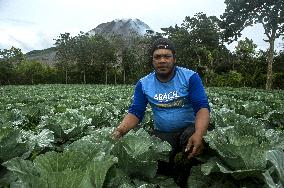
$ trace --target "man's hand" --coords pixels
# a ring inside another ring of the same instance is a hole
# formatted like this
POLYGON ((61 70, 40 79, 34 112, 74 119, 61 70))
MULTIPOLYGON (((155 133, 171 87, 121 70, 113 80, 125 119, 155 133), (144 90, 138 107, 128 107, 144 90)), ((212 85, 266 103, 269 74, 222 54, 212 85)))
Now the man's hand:
POLYGON ((188 159, 190 159, 195 156, 200 154, 202 151, 204 147, 203 144, 202 140, 202 136, 199 135, 195 133, 189 138, 185 151, 185 152, 189 152, 188 159))
POLYGON ((112 134, 112 139, 117 139, 121 137, 127 133, 128 131, 132 129, 138 125, 139 121, 139 119, 134 115, 130 113, 128 113, 124 118, 120 125, 116 128, 112 134))
POLYGON ((119 129, 115 129, 111 136, 113 140, 119 139, 119 138, 123 136, 123 134, 119 129))
POLYGON ((206 133, 209 125, 210 118, 209 113, 209 109, 205 108, 201 108, 197 113, 196 115, 195 122, 195 132, 189 139, 186 147, 185 152, 189 152, 189 154, 188 159, 189 159, 201 153, 204 147, 203 144, 203 137, 206 133))

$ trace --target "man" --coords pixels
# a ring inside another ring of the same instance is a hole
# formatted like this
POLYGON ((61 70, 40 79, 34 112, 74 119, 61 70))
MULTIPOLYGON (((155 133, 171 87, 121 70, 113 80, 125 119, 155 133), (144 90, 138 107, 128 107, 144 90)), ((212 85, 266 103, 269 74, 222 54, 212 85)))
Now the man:
POLYGON ((124 118, 120 125, 116 128, 112 135, 114 139, 121 137, 130 130, 136 127, 143 118, 147 104, 151 105, 153 111, 154 129, 154 135, 170 143, 173 149, 171 156, 172 156, 183 148, 184 151, 188 153, 188 157, 189 159, 201 153, 203 146, 203 137, 207 130, 209 123, 209 112, 210 110, 207 97, 199 75, 194 71, 184 68, 176 66, 176 51, 173 43, 169 40, 165 38, 160 38, 153 43, 151 51, 152 57, 152 61, 155 71, 140 79, 137 83, 135 89, 133 101, 128 113, 124 118))

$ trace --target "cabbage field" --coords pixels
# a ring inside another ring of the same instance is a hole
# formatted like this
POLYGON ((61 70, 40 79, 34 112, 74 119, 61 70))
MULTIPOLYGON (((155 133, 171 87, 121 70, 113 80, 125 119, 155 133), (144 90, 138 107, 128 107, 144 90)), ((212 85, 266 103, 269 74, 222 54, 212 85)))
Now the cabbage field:
MULTIPOLYGON (((149 134, 152 129, 151 109, 147 108, 145 117, 137 129, 131 131, 120 140, 112 140, 110 136, 113 130, 119 123, 127 112, 132 99, 133 86, 127 85, 114 86, 98 85, 35 85, 33 86, 0 86, 0 187, 65 188, 89 187, 100 188, 157 188, 155 187, 170 188, 178 187, 173 178, 157 174, 158 160, 167 160, 167 155, 171 148, 169 144, 149 134)), ((245 88, 207 88, 211 109, 211 116, 210 129, 205 137, 206 147, 203 153, 197 159, 202 162, 192 168, 186 183, 189 187, 231 187, 284 187, 284 91, 280 90, 269 91, 245 88)), ((181 157, 176 162, 186 168, 188 161, 181 157)))

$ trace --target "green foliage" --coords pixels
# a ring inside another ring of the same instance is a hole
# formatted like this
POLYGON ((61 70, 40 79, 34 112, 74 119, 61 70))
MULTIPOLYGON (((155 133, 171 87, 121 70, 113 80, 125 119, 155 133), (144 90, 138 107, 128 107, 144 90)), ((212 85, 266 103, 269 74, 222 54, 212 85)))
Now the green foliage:
POLYGON ((14 66, 19 63, 20 63, 24 60, 24 56, 20 49, 18 48, 12 47, 9 49, 0 50, 0 85, 3 84, 9 84, 13 81, 12 79, 14 76, 14 66))
POLYGON ((63 153, 50 152, 43 155, 37 157, 33 162, 29 161, 22 160, 18 158, 15 158, 3 164, 8 167, 7 168, 15 173, 19 179, 19 181, 14 183, 20 185, 24 187, 67 187, 103 187, 104 180, 107 173, 110 167, 117 162, 117 158, 103 153, 98 153, 97 156, 87 156, 77 151, 67 151, 63 153))
MULTIPOLYGON (((167 160, 167 153, 170 149, 168 144, 148 134, 146 130, 151 130, 152 122, 150 109, 147 109, 145 119, 140 123, 143 128, 130 132, 121 139, 116 141, 112 140, 110 136, 113 129, 121 120, 126 113, 131 101, 134 86, 74 85, 38 85, 36 86, 5 86, 0 88, 0 156, 0 160, 8 167, 9 171, 2 165, 0 169, 0 186, 26 186, 31 185, 43 187, 55 183, 59 187, 83 185, 94 187, 98 186, 109 187, 176 187, 172 178, 156 176, 157 160, 167 160), (65 180, 71 182, 67 186, 65 180), (63 178, 58 178, 61 173, 63 178)), ((283 90, 268 91, 245 88, 219 88, 209 87, 207 91, 211 108, 211 126, 215 128, 207 133, 205 139, 208 146, 203 155, 198 158, 204 163, 192 168, 188 183, 192 187, 227 187, 256 187, 276 184, 281 181, 281 157, 267 157, 270 150, 283 150, 284 145, 283 138, 283 96, 283 90), (279 169, 275 164, 279 162, 279 169)), ((180 153, 176 158, 176 165, 184 172, 190 168, 181 169, 191 165, 184 154, 180 153)))
POLYGON ((11 78, 13 71, 13 69, 12 64, 7 61, 1 60, 0 61, 0 84, 7 83, 9 83, 9 78, 11 78))
POLYGON ((196 14, 192 18, 188 16, 186 16, 184 21, 181 25, 188 31, 191 38, 191 42, 193 42, 193 45, 207 46, 208 50, 213 50, 220 45, 220 29, 218 25, 219 21, 217 17, 213 16, 208 16, 201 12, 196 14))
POLYGON ((217 17, 213 16, 208 16, 203 13, 198 13, 191 17, 187 16, 181 25, 181 27, 177 26, 162 29, 168 37, 174 41, 176 45, 177 51, 177 59, 180 65, 188 67, 192 69, 197 70, 201 69, 203 71, 201 73, 208 75, 209 78, 214 70, 213 62, 217 62, 220 60, 219 54, 222 53, 222 47, 220 33, 221 35, 220 29, 218 26, 219 21, 217 17))
POLYGON ((224 173, 230 173, 236 178, 240 179, 244 177, 252 176, 256 176, 266 168, 266 162, 265 157, 266 153, 269 149, 273 149, 282 148, 284 141, 281 137, 281 133, 274 132, 268 133, 269 131, 264 130, 261 126, 256 126, 252 127, 252 124, 239 124, 232 127, 217 128, 211 132, 208 133, 205 138, 206 142, 208 142, 211 148, 216 150, 219 155, 217 159, 215 158, 202 165, 203 171, 206 174, 219 170, 224 173))
POLYGON ((15 127, 10 126, 12 125, 2 125, 0 129, 1 130, 0 141, 1 145, 0 150, 0 159, 1 163, 9 160, 15 157, 20 157, 24 158, 24 159, 29 157, 33 151, 40 151, 44 148, 46 147, 50 147, 52 142, 55 140, 51 131, 45 129, 35 133, 28 131, 20 130, 22 129, 15 127))
POLYGON ((225 174, 217 173, 212 174, 208 175, 204 175, 202 171, 201 170, 201 166, 194 166, 191 171, 191 174, 188 179, 187 183, 189 187, 198 188, 229 188, 227 187, 235 188, 240 187, 235 184, 233 179, 229 176, 225 174))
POLYGON ((223 86, 230 87, 240 87, 244 86, 243 83, 244 78, 242 74, 236 71, 228 71, 230 72, 222 75, 214 75, 214 78, 212 78, 212 85, 219 87, 225 87, 223 86))
POLYGON ((16 48, 12 46, 10 49, 8 49, 0 50, 0 54, 1 60, 6 61, 10 63, 14 63, 15 64, 19 63, 24 60, 24 56, 22 52, 21 53, 21 49, 17 48, 16 48))
POLYGON ((54 52, 56 50, 55 47, 51 47, 46 49, 40 50, 34 50, 26 53, 25 56, 28 57, 33 57, 41 55, 47 54, 51 52, 54 52))
POLYGON ((239 41, 237 46, 236 47, 236 54, 238 58, 239 56, 239 59, 244 60, 249 60, 249 58, 251 58, 256 54, 255 50, 257 47, 257 45, 253 43, 253 41, 248 39, 246 36, 245 40, 241 40, 239 41))
POLYGON ((222 21, 219 26, 224 29, 223 34, 223 38, 228 41, 231 42, 241 36, 242 30, 247 27, 257 23, 262 24, 266 37, 265 41, 269 42, 269 47, 267 57, 268 64, 267 68, 267 72, 266 89, 271 89, 273 81, 273 65, 274 47, 275 39, 279 38, 282 34, 284 30, 284 21, 283 17, 284 13, 284 2, 280 0, 271 1, 263 0, 250 0, 246 1, 240 0, 225 0, 226 8, 225 13, 221 17, 222 21))
POLYGON ((281 73, 274 73, 274 79, 273 77, 274 81, 273 85, 274 83, 274 88, 279 89, 280 89, 284 88, 284 74, 283 72, 281 73))
POLYGON ((262 90, 240 90, 227 88, 222 90, 219 88, 210 88, 209 99, 212 103, 212 117, 211 122, 214 129, 205 136, 205 141, 209 144, 210 148, 216 151, 218 155, 206 154, 207 158, 201 166, 197 180, 190 180, 189 182, 195 182, 205 178, 204 186, 211 186, 209 183, 216 174, 225 174, 226 180, 230 180, 235 186, 240 187, 244 186, 255 187, 263 186, 265 182, 262 175, 267 169, 267 159, 266 155, 269 150, 283 150, 284 143, 283 136, 283 131, 275 130, 280 123, 284 120, 281 115, 283 112, 283 98, 278 91, 262 93, 262 90), (217 91, 213 96, 212 90, 217 91), (271 98, 272 94, 275 98, 271 98))
POLYGON ((63 71, 65 75, 65 82, 67 85, 68 81, 68 72, 70 71, 70 67, 71 67, 74 61, 74 56, 73 47, 75 44, 74 37, 72 37, 71 38, 70 33, 63 33, 65 34, 60 34, 60 36, 56 41, 55 43, 57 52, 56 53, 56 57, 59 63, 58 62, 58 67, 60 67, 63 71))
POLYGON ((43 83, 44 81, 45 71, 46 67, 41 63, 36 61, 25 61, 17 65, 17 71, 19 82, 27 83, 30 84, 34 84, 43 83))
POLYGON ((163 36, 170 38, 176 44, 177 54, 177 64, 198 72, 202 78, 205 86, 251 87, 264 88, 267 80, 267 86, 277 89, 282 89, 283 52, 274 54, 274 40, 283 29, 283 19, 270 19, 276 15, 282 15, 283 2, 278 0, 273 2, 259 1, 241 1, 229 0, 224 2, 227 6, 221 20, 214 16, 208 16, 201 12, 191 17, 186 16, 182 24, 162 29, 163 33, 149 33, 143 37, 134 35, 126 39, 118 35, 111 35, 106 37, 102 35, 95 35, 91 36, 87 33, 80 32, 77 36, 72 36, 68 33, 60 34, 55 41, 55 47, 43 50, 35 50, 23 55, 19 49, 15 48, 1 50, 0 57, 0 84, 42 84, 57 83, 88 84, 134 84, 140 78, 153 71, 151 55, 148 51, 153 40, 163 36), (256 52, 256 46, 251 39, 240 40, 234 52, 230 52, 223 43, 238 35, 245 27, 256 23, 264 23, 265 32, 268 36, 271 46, 267 52, 260 51, 256 52), (49 55, 53 57, 56 52, 56 64, 46 64, 45 58, 49 55), (42 60, 30 60, 40 55, 42 60), (272 70, 277 73, 272 74, 272 70), (272 60, 275 55, 275 61, 272 60), (29 59, 24 61, 25 57, 29 59))
POLYGON ((29 144, 26 142, 27 138, 27 137, 22 134, 20 129, 14 128, 10 126, 4 127, 6 126, 1 127, 0 144, 1 142, 0 151, 0 159, 1 163, 10 159, 14 157, 20 156, 24 154, 29 151, 29 144), (18 140, 22 140, 22 142, 18 142, 18 140))
POLYGON ((284 5, 282 0, 271 1, 261 0, 257 1, 253 0, 245 1, 225 0, 226 8, 225 13, 221 16, 222 20, 221 27, 225 29, 224 36, 227 39, 231 37, 239 37, 241 32, 245 27, 250 26, 255 23, 261 23, 265 29, 265 33, 269 39, 269 37, 278 38, 283 32, 284 20, 282 19, 283 13, 284 15, 283 8, 284 5))
POLYGON ((9 170, 15 173, 19 180, 13 183, 26 187, 32 186, 33 187, 90 187, 118 187, 126 183, 134 186, 140 183, 141 180, 146 183, 143 184, 155 186, 160 182, 153 183, 153 180, 148 181, 155 177, 157 160, 167 153, 170 149, 170 145, 155 138, 150 137, 148 133, 141 129, 136 132, 130 132, 127 136, 116 142, 109 137, 113 128, 104 128, 95 130, 89 135, 78 140, 67 147, 62 153, 50 152, 38 156, 33 162, 16 158, 12 159, 4 164, 9 170), (130 180, 135 177, 134 183, 130 180), (133 142, 136 143, 133 147, 133 142))
POLYGON ((119 167, 123 169, 126 173, 132 176, 140 177, 142 179, 146 179, 154 178, 156 174, 157 168, 157 164, 158 166, 157 160, 167 160, 167 155, 171 148, 169 144, 165 142, 161 142, 161 140, 155 137, 151 137, 149 140, 149 135, 145 130, 139 129, 136 133, 128 134, 115 145, 113 149, 112 154, 116 156, 120 156, 118 162, 119 167), (137 166, 134 169, 133 166, 137 166))
POLYGON ((231 84, 228 86, 235 86, 240 87, 242 83, 243 79, 243 78, 242 74, 235 71, 230 71, 228 75, 228 82, 231 84))
POLYGON ((270 165, 269 169, 265 172, 264 171, 263 175, 268 186, 268 187, 272 188, 273 187, 283 187, 284 185, 284 162, 283 157, 284 159, 284 152, 282 151, 276 150, 272 150, 268 152, 267 153, 267 159, 270 163, 270 165))

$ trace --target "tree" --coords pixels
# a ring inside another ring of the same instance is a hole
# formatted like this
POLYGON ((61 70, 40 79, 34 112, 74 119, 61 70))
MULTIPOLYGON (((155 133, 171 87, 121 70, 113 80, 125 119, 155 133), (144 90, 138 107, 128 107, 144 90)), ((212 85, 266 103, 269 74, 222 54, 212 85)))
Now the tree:
POLYGON ((260 67, 256 57, 257 53, 256 52, 257 45, 251 40, 247 38, 243 39, 245 40, 240 40, 235 48, 236 48, 235 53, 236 61, 236 65, 234 65, 234 70, 235 70, 243 76, 243 86, 253 86, 256 81, 261 73, 261 67, 260 67))
POLYGON ((164 35, 167 36, 175 43, 177 51, 177 59, 180 65, 187 67, 194 67, 194 59, 193 50, 191 44, 191 38, 189 32, 186 28, 181 26, 175 25, 174 27, 170 26, 169 28, 161 28, 161 30, 165 32, 164 35))
POLYGON ((10 80, 12 73, 13 69, 12 64, 11 64, 8 62, 1 59, 0 60, 0 85, 3 84, 9 83, 10 81, 10 80))
POLYGON ((273 68, 274 72, 275 72, 273 86, 274 84, 274 88, 280 89, 284 89, 284 51, 280 51, 275 58, 275 60, 273 68))
POLYGON ((187 16, 180 27, 177 26, 163 29, 161 30, 165 31, 166 35, 175 42, 177 49, 177 55, 178 61, 182 63, 183 66, 191 67, 196 70, 199 70, 199 72, 204 72, 205 76, 205 81, 207 85, 213 76, 215 64, 220 60, 220 55, 225 47, 221 42, 221 32, 219 26, 219 19, 215 16, 208 16, 202 12, 196 14, 192 17, 187 16))
POLYGON ((57 53, 56 51, 56 56, 59 62, 58 65, 59 67, 63 68, 63 69, 65 73, 65 82, 67 85, 68 81, 68 73, 70 70, 70 69, 72 62, 75 62, 74 57, 74 51, 73 53, 74 47, 74 37, 72 37, 71 38, 70 33, 63 33, 65 34, 60 34, 59 38, 54 40, 56 40, 55 46, 56 44, 57 53))
POLYGON ((95 43, 93 52, 94 54, 94 60, 96 67, 100 69, 100 73, 104 73, 105 75, 104 83, 107 84, 109 83, 108 79, 109 75, 109 70, 113 68, 113 65, 116 60, 115 50, 112 44, 106 39, 101 35, 95 35, 94 38, 95 43))
POLYGON ((123 67, 123 53, 126 49, 126 45, 127 47, 129 44, 127 40, 125 39, 120 35, 112 35, 109 40, 110 40, 112 46, 114 47, 115 51, 116 61, 112 66, 114 69, 114 76, 115 84, 117 84, 117 73, 123 69, 122 71, 123 73, 123 82, 125 83, 126 78, 125 69, 123 67))
POLYGON ((259 23, 263 25, 267 39, 263 39, 269 43, 268 55, 267 78, 266 85, 266 89, 271 89, 273 82, 273 70, 274 44, 276 39, 283 35, 284 29, 284 0, 225 0, 226 8, 225 13, 221 17, 222 21, 219 26, 224 29, 223 36, 226 41, 231 42, 241 36, 242 30, 248 26, 259 23))
POLYGON ((123 56, 122 66, 123 70, 123 82, 124 84, 129 83, 134 83, 136 81, 136 77, 137 75, 135 69, 138 66, 135 66, 137 61, 136 56, 135 50, 132 48, 126 48, 123 52, 122 56, 123 56))
POLYGON ((12 46, 10 49, 6 49, 0 50, 0 84, 4 83, 7 84, 7 83, 9 84, 12 78, 13 74, 14 66, 20 63, 24 60, 24 56, 20 49, 12 46))
POLYGON ((251 40, 246 37, 244 40, 241 40, 239 41, 237 46, 236 47, 236 53, 238 57, 244 60, 247 60, 249 58, 253 58, 255 56, 256 52, 257 45, 251 40))
POLYGON ((1 59, 5 61, 9 62, 13 64, 16 64, 22 62, 24 59, 24 54, 22 53, 20 48, 16 48, 12 46, 10 49, 5 49, 1 51, 0 49, 0 56, 2 56, 2 58, 1 59))
POLYGON ((73 52, 76 60, 76 66, 80 72, 81 73, 83 74, 83 82, 85 85, 87 81, 86 80, 87 69, 89 68, 92 61, 93 55, 93 46, 95 42, 92 39, 88 34, 85 34, 82 32, 81 31, 79 35, 75 37, 75 43, 73 52))
POLYGON ((24 84, 28 83, 29 84, 36 84, 41 83, 45 80, 44 79, 45 66, 41 63, 37 61, 23 61, 17 65, 17 73, 19 74, 20 78, 19 82, 23 83, 24 84))

